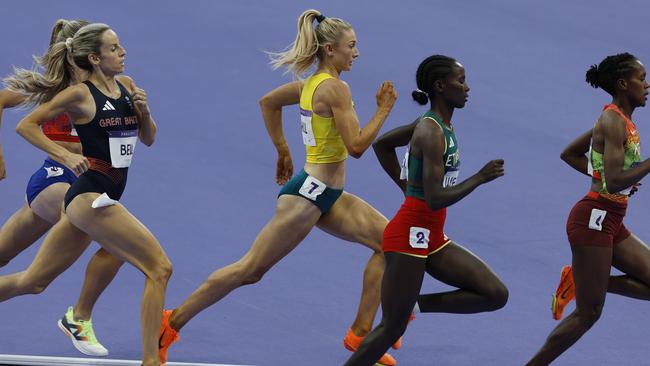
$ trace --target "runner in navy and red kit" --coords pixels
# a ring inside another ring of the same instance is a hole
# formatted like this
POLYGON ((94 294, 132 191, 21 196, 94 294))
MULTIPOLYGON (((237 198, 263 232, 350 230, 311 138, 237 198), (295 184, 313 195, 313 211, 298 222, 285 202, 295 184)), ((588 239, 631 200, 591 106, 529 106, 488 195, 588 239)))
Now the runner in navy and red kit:
MULTIPOLYGON (((78 177, 72 170, 51 157, 47 157, 44 162, 31 177, 27 185, 25 204, 6 221, 0 230, 0 266, 4 266, 20 253, 33 244, 49 230, 60 218, 62 204, 66 193, 78 177)), ((78 350, 84 354, 94 356, 107 356, 109 351, 96 339, 91 318, 93 308, 98 298, 116 275, 123 262, 100 248, 92 258, 88 265, 82 290, 75 305, 69 307, 58 323, 60 328, 78 350)), ((47 98, 29 83, 24 82, 22 75, 40 75, 31 70, 19 70, 16 75, 3 79, 7 88, 0 91, 0 115, 3 109, 19 106, 31 106, 48 102, 51 95, 47 98)), ((68 114, 63 113, 40 125, 45 136, 70 152, 80 154, 82 150, 80 140, 68 114)), ((82 27, 90 23, 86 21, 58 19, 54 24, 50 39, 50 46, 71 37, 82 27)), ((73 66, 73 76, 69 81, 71 85, 77 84, 88 77, 87 72, 73 66)), ((46 75, 49 69, 48 57, 38 57, 39 63, 46 75)), ((0 178, 4 169, 0 160, 0 178)))
POLYGON ((414 98, 420 104, 431 103, 431 109, 411 124, 397 128, 381 136, 374 145, 379 161, 392 179, 405 191, 406 200, 384 231, 382 246, 386 256, 386 265, 382 285, 382 321, 368 336, 345 365, 350 366, 372 365, 405 331, 411 312, 475 313, 500 309, 506 304, 508 296, 507 288, 486 264, 468 250, 450 240, 444 233, 446 208, 463 198, 477 187, 504 174, 503 160, 493 160, 473 176, 457 185, 460 163, 457 140, 451 122, 454 109, 464 107, 469 93, 463 66, 455 60, 446 56, 434 55, 424 60, 419 66, 416 77, 418 89, 412 93, 414 98), (459 289, 449 292, 419 295, 424 272, 445 283, 459 289), (409 144, 402 175, 395 152, 395 147, 409 144))
POLYGON ((114 256, 133 265, 146 276, 141 308, 142 360, 144 366, 159 366, 158 343, 166 286, 172 270, 169 260, 152 233, 119 202, 125 186, 137 139, 146 145, 153 144, 157 129, 149 108, 145 92, 135 86, 129 77, 118 77, 124 70, 125 51, 114 31, 104 24, 95 23, 83 27, 71 37, 50 47, 48 54, 52 67, 47 77, 55 80, 47 80, 40 85, 55 85, 42 91, 54 95, 49 102, 42 104, 20 122, 16 131, 30 142, 79 175, 66 194, 64 202, 65 211, 58 223, 50 230, 34 260, 26 271, 0 277, 0 301, 24 294, 41 292, 79 257, 93 239, 114 256), (39 128, 39 122, 67 113, 73 121, 81 141, 84 156, 70 152, 48 139, 39 128), (90 74, 85 82, 65 88, 74 69, 72 63, 90 74))

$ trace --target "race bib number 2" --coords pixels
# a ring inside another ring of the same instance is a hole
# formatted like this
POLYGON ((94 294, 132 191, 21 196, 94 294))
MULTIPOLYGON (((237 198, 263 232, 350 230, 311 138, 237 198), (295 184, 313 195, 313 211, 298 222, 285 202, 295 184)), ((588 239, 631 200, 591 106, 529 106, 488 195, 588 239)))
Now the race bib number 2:
POLYGON ((430 230, 425 228, 417 227, 410 227, 409 241, 409 245, 413 248, 418 249, 427 249, 429 244, 429 240, 430 230))
POLYGON ((125 168, 130 166, 134 152, 138 136, 138 130, 128 130, 124 131, 109 131, 109 144, 112 168, 125 168))

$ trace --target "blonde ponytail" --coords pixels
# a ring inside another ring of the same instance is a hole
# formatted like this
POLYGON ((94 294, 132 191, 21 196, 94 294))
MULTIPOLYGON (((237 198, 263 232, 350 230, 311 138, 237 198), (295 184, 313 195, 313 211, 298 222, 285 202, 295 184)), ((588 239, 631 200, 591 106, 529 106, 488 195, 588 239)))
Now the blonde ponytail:
POLYGON ((352 29, 351 25, 343 20, 338 18, 334 18, 324 17, 318 10, 310 9, 302 13, 298 20, 298 32, 295 41, 285 51, 274 53, 269 53, 273 70, 285 66, 287 67, 287 72, 292 72, 296 77, 301 78, 312 66, 317 58, 322 58, 321 46, 327 43, 336 43, 344 30, 352 29), (315 19, 319 21, 318 25, 314 28, 313 23, 315 19))

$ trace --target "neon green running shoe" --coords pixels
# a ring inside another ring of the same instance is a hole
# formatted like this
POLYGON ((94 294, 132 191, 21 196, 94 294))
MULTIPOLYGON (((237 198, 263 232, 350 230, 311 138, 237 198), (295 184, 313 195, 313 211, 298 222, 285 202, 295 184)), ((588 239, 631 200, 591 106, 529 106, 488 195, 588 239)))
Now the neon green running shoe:
POLYGON ((91 356, 108 356, 108 350, 98 342, 94 332, 91 320, 81 320, 75 321, 73 315, 73 307, 69 307, 66 313, 58 322, 58 326, 71 340, 75 348, 83 354, 91 356))

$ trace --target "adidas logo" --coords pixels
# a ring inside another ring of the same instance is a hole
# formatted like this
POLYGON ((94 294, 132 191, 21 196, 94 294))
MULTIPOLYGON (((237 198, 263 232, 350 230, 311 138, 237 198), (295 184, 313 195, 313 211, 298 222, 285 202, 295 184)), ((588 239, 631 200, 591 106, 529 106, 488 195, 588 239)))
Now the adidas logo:
POLYGON ((111 110, 115 110, 114 106, 110 103, 111 102, 107 100, 102 110, 104 111, 111 110))

